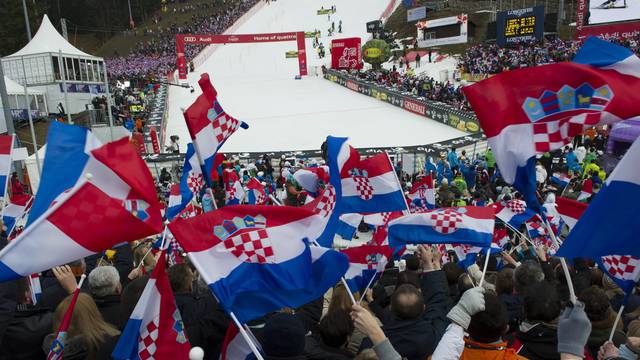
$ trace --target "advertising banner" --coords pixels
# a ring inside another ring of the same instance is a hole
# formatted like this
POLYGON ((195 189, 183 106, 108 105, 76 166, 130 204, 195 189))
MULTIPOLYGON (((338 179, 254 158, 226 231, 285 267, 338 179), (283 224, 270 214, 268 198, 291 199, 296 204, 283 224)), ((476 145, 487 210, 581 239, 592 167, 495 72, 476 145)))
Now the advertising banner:
POLYGON ((426 6, 422 6, 420 7, 413 8, 407 10, 407 22, 410 22, 424 19, 425 18, 427 13, 426 6))
POLYGON ((612 2, 609 8, 602 6, 601 1, 595 0, 578 0, 576 14, 576 27, 575 38, 579 40, 585 39, 589 36, 595 36, 605 38, 613 37, 618 38, 629 38, 637 36, 640 32, 640 1, 623 0, 619 0, 612 2), (634 12, 632 7, 637 7, 634 12))
POLYGON ((512 45, 524 41, 541 40, 544 32, 544 6, 536 6, 528 8, 498 12, 496 16, 496 41, 498 45, 502 47, 512 45))
POLYGON ((149 134, 150 135, 153 151, 155 154, 159 154, 160 153, 160 149, 158 137, 155 127, 151 127, 149 134))
POLYGON ((357 69, 361 69, 363 65, 362 58, 361 40, 358 36, 353 38, 337 39, 331 41, 332 68, 340 70, 357 69))
POLYGON ((437 19, 420 21, 416 24, 417 32, 418 46, 422 48, 443 45, 465 43, 468 41, 468 18, 466 14, 461 14, 461 15, 437 19), (450 27, 453 25, 459 26, 453 34, 447 29, 444 27, 450 27))
POLYGON ((328 70, 324 78, 341 85, 351 90, 377 99, 402 108, 413 113, 442 123, 471 134, 477 134, 481 132, 478 120, 472 112, 462 111, 443 103, 423 99, 410 95, 403 94, 397 91, 380 86, 374 83, 358 79, 342 72, 332 70, 328 70))

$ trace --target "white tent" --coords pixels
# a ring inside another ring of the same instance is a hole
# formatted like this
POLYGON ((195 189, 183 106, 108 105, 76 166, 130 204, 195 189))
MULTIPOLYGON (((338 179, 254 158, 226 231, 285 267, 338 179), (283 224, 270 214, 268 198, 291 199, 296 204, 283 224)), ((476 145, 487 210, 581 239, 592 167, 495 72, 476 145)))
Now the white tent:
MULTIPOLYGON (((18 83, 5 76, 5 81, 8 97, 8 105, 9 109, 14 110, 26 109, 26 100, 24 87, 18 83)), ((46 95, 44 91, 33 88, 28 88, 29 102, 33 113, 37 113, 45 116, 48 111, 46 100, 46 95)), ((4 104, 0 101, 0 133, 3 133, 7 131, 6 126, 4 110, 4 104)))
POLYGON ((102 58, 90 55, 76 48, 60 35, 46 15, 44 15, 41 25, 31 41, 21 49, 15 53, 2 58, 2 65, 6 76, 22 85, 26 84, 29 88, 36 87, 47 94, 48 108, 55 109, 58 103, 64 102, 64 92, 63 83, 66 84, 68 106, 71 113, 83 111, 96 94, 105 93, 105 79, 104 62, 102 58))

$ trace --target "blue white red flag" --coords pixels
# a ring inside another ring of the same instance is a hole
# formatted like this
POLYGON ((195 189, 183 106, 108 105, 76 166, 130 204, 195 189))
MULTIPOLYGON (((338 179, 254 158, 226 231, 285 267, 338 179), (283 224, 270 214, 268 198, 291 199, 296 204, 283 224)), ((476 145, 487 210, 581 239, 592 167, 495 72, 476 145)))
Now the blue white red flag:
POLYGON ((189 358, 190 344, 186 335, 181 315, 175 304, 174 297, 166 271, 166 252, 163 250, 153 271, 112 353, 112 357, 117 360, 140 359, 185 359, 189 358))
POLYGON ((504 250, 509 243, 510 242, 510 238, 506 229, 495 228, 494 231, 492 241, 492 246, 496 247, 502 250, 504 250))
POLYGON ((0 135, 0 196, 5 197, 8 191, 7 187, 11 173, 12 157, 14 139, 14 135, 0 135))
POLYGON ((6 206, 3 211, 2 219, 3 223, 6 228, 6 233, 10 234, 15 227, 16 223, 19 219, 23 218, 29 210, 31 206, 33 198, 32 196, 26 196, 22 197, 16 197, 9 202, 6 206))
POLYGON ((329 167, 325 165, 326 166, 312 167, 304 168, 296 171, 293 175, 293 177, 303 189, 313 196, 317 196, 318 188, 320 184, 329 184, 329 167))
MULTIPOLYGON (((235 323, 231 322, 228 327, 222 346, 221 351, 220 360, 250 360, 255 358, 250 346, 240 332, 235 323)), ((260 344, 256 339, 254 343, 257 347, 260 352, 260 344)))
POLYGON ((325 222, 312 211, 302 207, 241 205, 225 207, 187 220, 179 219, 170 224, 169 228, 213 292, 224 310, 233 313, 243 323, 284 307, 296 307, 318 298, 329 288, 335 285, 348 268, 347 257, 332 250, 308 245, 311 239, 316 239, 324 229, 325 222))
POLYGON ((393 247, 401 245, 416 244, 459 243, 480 246, 490 246, 493 236, 495 221, 495 215, 492 208, 467 206, 468 207, 455 207, 439 209, 419 214, 411 214, 403 216, 390 222, 388 227, 389 237, 389 245, 393 247))
POLYGON ((248 194, 247 198, 248 200, 248 204, 253 205, 263 205, 267 203, 268 197, 266 193, 263 185, 255 178, 251 178, 247 183, 247 188, 248 194))
POLYGON ((570 183, 571 179, 568 175, 563 173, 556 172, 550 177, 550 181, 555 184, 561 187, 565 187, 570 183))
POLYGON ((586 40, 572 62, 558 63, 505 72, 463 89, 478 118, 495 156, 500 171, 506 182, 515 186, 523 195, 528 204, 537 212, 541 211, 535 193, 536 189, 535 172, 536 155, 558 149, 570 142, 573 137, 596 125, 616 122, 640 115, 640 109, 635 104, 640 103, 640 60, 629 49, 592 37, 586 40))
POLYGON ((327 138, 328 150, 328 162, 330 169, 330 182, 335 187, 339 201, 337 209, 338 214, 349 213, 371 213, 401 210, 409 210, 407 206, 401 186, 387 154, 382 153, 361 161, 359 153, 348 144, 346 138, 329 137, 327 138))
POLYGON ((366 223, 373 225, 378 224, 374 232, 371 240, 371 244, 380 245, 389 245, 388 232, 388 226, 389 222, 400 217, 404 215, 401 211, 397 211, 395 212, 388 212, 376 214, 366 215, 364 219, 366 223), (367 222, 367 217, 369 222, 367 222))
POLYGON ((593 194, 593 182, 591 178, 588 178, 583 182, 581 191, 577 199, 579 201, 585 202, 589 200, 593 194))
POLYGON ((72 295, 72 297, 68 308, 63 317, 59 327, 56 334, 56 337, 52 343, 47 356, 47 360, 57 360, 63 358, 64 349, 65 345, 65 341, 68 329, 71 323, 72 316, 80 291, 80 289, 85 278, 85 276, 83 275, 72 295))
POLYGON ((190 203, 194 196, 200 193, 205 184, 205 179, 192 143, 187 144, 187 150, 181 178, 179 186, 179 195, 175 194, 175 189, 172 185, 167 212, 167 219, 171 220, 176 216, 190 203))
POLYGON ((203 73, 198 82, 203 93, 194 102, 184 113, 184 117, 195 149, 198 155, 199 161, 205 175, 205 181, 210 187, 212 183, 211 175, 216 171, 214 164, 217 152, 224 143, 239 127, 248 128, 247 124, 228 115, 222 108, 217 98, 217 92, 211 83, 207 73, 203 73))
POLYGON ((356 233, 362 219, 364 215, 358 214, 344 214, 340 216, 336 234, 340 236, 343 240, 352 240, 356 233))
POLYGON ((562 197, 558 197, 556 201, 558 215, 563 219, 565 224, 571 229, 575 226, 579 219, 587 208, 588 204, 570 199, 562 197))
POLYGON ((410 208, 414 208, 418 211, 422 210, 433 209, 435 208, 435 193, 434 182, 431 174, 430 174, 417 180, 412 186, 412 188, 408 195, 410 208))
POLYGON ((245 196, 245 192, 237 174, 233 171, 226 171, 222 177, 226 179, 224 184, 225 186, 225 196, 226 200, 225 205, 236 205, 241 203, 245 196))
POLYGON ((42 292, 40 278, 39 274, 35 273, 37 274, 31 274, 29 277, 29 285, 32 304, 35 305, 37 304, 41 296, 42 292))
POLYGON ((339 225, 339 216, 335 210, 337 205, 337 198, 335 189, 331 184, 327 184, 320 195, 302 207, 319 216, 320 225, 323 230, 321 232, 317 237, 310 240, 324 247, 331 247, 332 244, 339 225))
POLYGON ((637 240, 637 235, 640 231, 640 212, 629 208, 629 199, 640 199, 640 172, 637 165, 640 161, 640 141, 636 140, 607 179, 598 194, 590 203, 583 215, 569 234, 558 251, 558 256, 596 258, 607 255, 625 255, 640 257, 640 245, 637 240), (616 231, 612 237, 612 229, 616 231))
POLYGON ((519 229, 522 224, 523 224, 537 214, 534 211, 530 209, 525 201, 516 199, 505 202, 497 202, 490 205, 495 211, 496 217, 516 229, 519 229))
POLYGON ((393 250, 387 246, 379 246, 361 245, 363 246, 348 248, 340 251, 349 258, 349 267, 344 277, 351 292, 363 291, 374 277, 379 274, 385 269, 387 262, 392 259, 393 250))

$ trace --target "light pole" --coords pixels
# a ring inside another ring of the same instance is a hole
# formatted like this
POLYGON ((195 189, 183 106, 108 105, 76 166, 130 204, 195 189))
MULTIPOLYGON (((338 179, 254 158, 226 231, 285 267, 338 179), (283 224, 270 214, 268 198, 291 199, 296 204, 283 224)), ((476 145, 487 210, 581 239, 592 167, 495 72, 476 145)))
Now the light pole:
POLYGON ((126 0, 128 1, 128 6, 130 21, 130 26, 133 31, 134 26, 134 22, 132 16, 131 5, 130 0, 126 0))
POLYGON ((27 32, 28 40, 30 41, 32 38, 29 22, 28 12, 27 9, 26 0, 22 0, 24 16, 26 30, 27 32))

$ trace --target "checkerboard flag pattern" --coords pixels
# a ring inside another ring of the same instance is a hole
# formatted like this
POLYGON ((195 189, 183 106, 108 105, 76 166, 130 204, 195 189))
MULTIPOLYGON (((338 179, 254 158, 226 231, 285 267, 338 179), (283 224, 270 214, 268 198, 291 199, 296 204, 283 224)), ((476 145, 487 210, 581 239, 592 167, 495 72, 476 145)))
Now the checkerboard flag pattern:
POLYGON ((542 214, 541 206, 536 198, 535 163, 538 155, 561 148, 587 129, 594 126, 614 123, 640 115, 640 109, 636 105, 640 100, 640 59, 629 49, 591 36, 585 41, 572 62, 563 62, 503 73, 464 88, 464 92, 475 112, 489 144, 492 149, 502 176, 507 183, 511 184, 522 193, 530 208, 542 214))
MULTIPOLYGON (((42 179, 32 212, 40 199, 47 199, 48 193, 39 193, 43 189, 48 190, 54 178, 49 177, 51 173, 67 173, 73 183, 71 190, 61 192, 48 203, 55 203, 26 227, 23 232, 0 251, 0 282, 15 279, 44 271, 60 264, 64 264, 111 248, 117 244, 143 238, 159 233, 162 229, 162 218, 153 180, 146 165, 126 139, 124 138, 81 154, 68 156, 69 162, 57 167, 50 167, 46 159, 42 179), (74 175, 79 177, 77 184, 74 175), (91 175, 90 179, 86 176, 82 173, 91 175)), ((51 146, 48 158, 64 150, 51 146)), ((54 144, 50 129, 49 140, 54 144)), ((73 128, 66 125, 66 129, 73 128)))
POLYGON ((205 180, 210 187, 212 183, 211 175, 214 171, 216 154, 221 147, 234 132, 239 128, 247 129, 248 125, 242 121, 236 119, 225 112, 217 99, 217 92, 213 86, 207 73, 203 73, 199 82, 202 93, 188 109, 184 113, 184 117, 195 149, 198 155, 199 161, 202 168, 205 180))
POLYGON ((146 286, 125 327, 112 354, 113 358, 117 360, 134 359, 146 360, 161 359, 187 359, 190 349, 190 344, 186 336, 184 325, 179 311, 176 306, 173 294, 166 271, 166 250, 162 250, 156 266, 153 271, 146 286))

